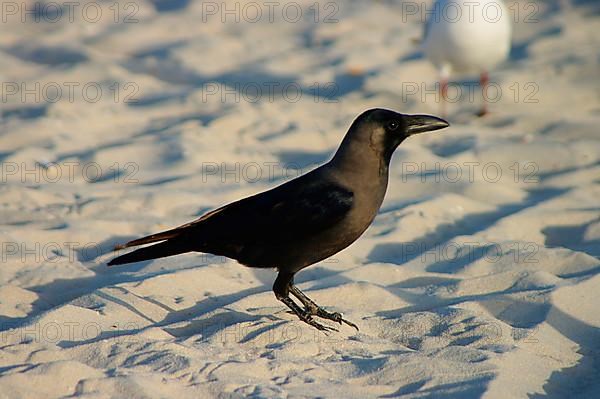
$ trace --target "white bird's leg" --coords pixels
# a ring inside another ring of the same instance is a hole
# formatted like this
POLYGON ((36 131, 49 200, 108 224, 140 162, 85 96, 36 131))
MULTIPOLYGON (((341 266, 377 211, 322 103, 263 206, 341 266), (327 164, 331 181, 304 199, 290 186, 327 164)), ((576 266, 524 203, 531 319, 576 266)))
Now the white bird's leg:
POLYGON ((444 119, 447 115, 446 110, 447 104, 448 82, 448 78, 444 75, 440 77, 440 110, 440 114, 444 119))
POLYGON ((489 76, 487 71, 483 71, 480 76, 480 85, 482 93, 482 107, 478 114, 480 117, 484 116, 488 113, 487 98, 487 88, 489 81, 489 76))

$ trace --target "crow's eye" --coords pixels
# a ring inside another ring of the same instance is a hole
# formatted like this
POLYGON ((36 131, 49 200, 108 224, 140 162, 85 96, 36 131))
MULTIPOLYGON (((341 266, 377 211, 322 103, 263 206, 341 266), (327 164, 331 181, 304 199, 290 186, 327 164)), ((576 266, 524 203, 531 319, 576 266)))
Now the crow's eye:
POLYGON ((393 120, 389 122, 388 121, 387 128, 389 131, 393 131, 397 129, 399 126, 399 125, 398 121, 394 120, 393 120))

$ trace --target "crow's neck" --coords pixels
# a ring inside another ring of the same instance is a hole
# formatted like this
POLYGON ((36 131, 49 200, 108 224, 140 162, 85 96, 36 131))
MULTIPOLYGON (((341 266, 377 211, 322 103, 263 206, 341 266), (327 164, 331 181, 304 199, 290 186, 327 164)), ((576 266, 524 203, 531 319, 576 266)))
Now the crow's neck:
POLYGON ((384 181, 387 186, 389 166, 391 155, 376 148, 372 148, 366 143, 345 140, 329 163, 330 166, 346 179, 352 181, 359 181, 365 185, 381 186, 384 181))

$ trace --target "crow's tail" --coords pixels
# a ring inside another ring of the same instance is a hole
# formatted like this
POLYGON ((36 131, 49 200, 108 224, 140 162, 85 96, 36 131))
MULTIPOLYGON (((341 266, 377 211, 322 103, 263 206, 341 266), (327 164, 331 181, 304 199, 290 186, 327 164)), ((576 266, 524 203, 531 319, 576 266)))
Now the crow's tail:
POLYGON ((107 265, 110 266, 118 265, 136 262, 152 259, 166 257, 192 251, 189 247, 183 244, 183 242, 179 240, 167 240, 167 241, 150 246, 138 249, 134 251, 117 257, 111 260, 107 265))

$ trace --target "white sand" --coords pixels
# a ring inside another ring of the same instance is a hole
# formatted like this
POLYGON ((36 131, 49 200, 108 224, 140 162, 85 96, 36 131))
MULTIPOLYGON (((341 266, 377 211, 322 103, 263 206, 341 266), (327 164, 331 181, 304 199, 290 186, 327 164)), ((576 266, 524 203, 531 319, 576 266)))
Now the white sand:
MULTIPOLYGON (((414 87, 433 90, 436 74, 411 41, 422 32, 418 16, 403 16, 401 2, 364 2, 321 3, 318 25, 308 9, 315 2, 301 1, 307 19, 293 24, 282 18, 280 5, 272 22, 222 21, 219 15, 205 18, 201 2, 179 3, 185 7, 161 12, 151 2, 138 2, 137 23, 114 23, 113 2, 102 3, 104 16, 96 24, 82 18, 82 5, 75 10, 73 23, 65 12, 58 22, 21 23, 21 15, 7 15, 0 36, 0 77, 4 85, 0 131, 0 230, 2 261, 0 272, 0 397, 128 397, 142 398, 185 397, 491 397, 591 397, 600 395, 600 314, 595 296, 600 290, 600 188, 599 9, 595 1, 518 2, 512 58, 490 75, 503 92, 484 119, 472 117, 480 107, 479 96, 448 105, 451 129, 407 140, 393 158, 389 191, 379 217, 361 239, 343 252, 298 274, 297 283, 319 303, 343 313, 361 327, 360 334, 345 326, 327 337, 294 319, 270 291, 275 275, 271 270, 251 270, 225 258, 194 254, 107 269, 113 244, 183 223, 221 204, 271 187, 325 159, 334 151, 355 114, 376 105, 410 113, 438 113, 434 95, 409 94, 414 87), (335 102, 313 96, 316 81, 323 96, 333 92, 327 82, 337 82, 335 102), (61 87, 60 101, 49 103, 44 88, 61 87), (10 94, 14 84, 24 84, 35 94, 10 94), (239 100, 224 85, 239 84, 239 100), (289 100, 297 95, 295 83, 305 90, 298 101, 289 100), (96 87, 102 87, 102 98, 92 103, 96 87), (269 82, 280 82, 270 99, 269 82), (322 21, 333 11, 337 24, 322 21), (67 85, 78 82, 71 100, 67 85), (136 105, 124 102, 135 90, 136 105), (252 102, 258 86, 262 101, 252 102)), ((132 11, 120 2, 120 22, 132 11)))

